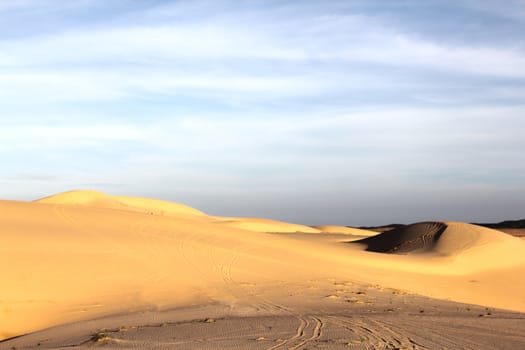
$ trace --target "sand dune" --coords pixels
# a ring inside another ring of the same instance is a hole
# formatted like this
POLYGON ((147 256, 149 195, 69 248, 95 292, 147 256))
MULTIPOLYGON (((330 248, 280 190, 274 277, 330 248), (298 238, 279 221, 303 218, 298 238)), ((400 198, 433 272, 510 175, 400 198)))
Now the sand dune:
POLYGON ((242 218, 214 217, 216 223, 219 223, 231 227, 253 232, 272 233, 294 233, 298 232, 307 233, 321 233, 319 229, 314 228, 304 225, 288 223, 274 220, 257 218, 242 218))
POLYGON ((366 244, 366 250, 370 251, 386 253, 400 253, 430 251, 433 250, 438 242, 440 237, 447 228, 446 224, 437 222, 423 222, 397 228, 382 233, 377 235, 353 242, 353 243, 366 244))
MULTIPOLYGON (((348 306, 353 297, 344 295, 343 291, 368 286, 386 287, 433 297, 525 312, 523 273, 525 269, 525 242, 497 231, 472 225, 450 222, 412 227, 414 232, 404 233, 408 238, 432 236, 431 244, 422 243, 426 253, 413 255, 389 254, 365 251, 365 246, 334 242, 325 234, 293 234, 297 232, 318 233, 323 229, 263 219, 216 218, 184 205, 153 200, 114 196, 82 191, 56 195, 34 202, 0 201, 0 274, 2 281, 0 292, 0 340, 53 326, 114 315, 130 315, 141 310, 160 310, 215 305, 238 317, 273 315, 292 316, 300 322, 308 322, 315 329, 315 318, 300 318, 325 303, 338 301, 348 306), (290 232, 286 234, 271 234, 263 232, 290 232), (309 299, 301 297, 307 292, 309 299)), ((288 343, 302 346, 298 336, 288 343)), ((374 303, 384 296, 379 296, 366 302, 374 303)), ((404 246, 396 241, 393 246, 404 246)))
POLYGON ((100 192, 85 190, 78 190, 61 193, 34 201, 38 203, 73 205, 132 211, 150 214, 163 215, 205 215, 202 212, 194 208, 181 204, 165 201, 153 199, 123 196, 110 196, 100 192))
POLYGON ((359 236, 374 236, 378 234, 378 232, 377 232, 350 227, 342 226, 326 225, 322 225, 324 226, 315 226, 313 227, 319 230, 323 233, 328 233, 343 234, 359 236))
MULTIPOLYGON (((522 250, 522 243, 519 239, 498 231, 470 224, 454 222, 422 222, 393 229, 374 236, 350 242, 356 244, 366 244, 366 250, 375 252, 405 254, 410 253, 436 253, 449 256, 463 256, 472 252, 482 250, 486 256, 494 256, 494 251, 503 251, 514 252, 517 245, 522 250)), ((509 263, 509 259, 504 259, 505 263, 509 263)), ((521 259, 516 259, 519 264, 521 259)))

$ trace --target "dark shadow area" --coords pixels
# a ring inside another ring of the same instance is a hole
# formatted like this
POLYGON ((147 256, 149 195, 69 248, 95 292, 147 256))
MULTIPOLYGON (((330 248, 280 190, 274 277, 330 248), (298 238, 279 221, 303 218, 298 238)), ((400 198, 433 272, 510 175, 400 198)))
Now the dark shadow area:
POLYGON ((417 251, 426 251, 431 250, 447 227, 446 224, 439 222, 422 222, 409 225, 401 226, 374 236, 351 242, 350 243, 367 244, 367 251, 386 253, 397 253, 399 254, 417 251))

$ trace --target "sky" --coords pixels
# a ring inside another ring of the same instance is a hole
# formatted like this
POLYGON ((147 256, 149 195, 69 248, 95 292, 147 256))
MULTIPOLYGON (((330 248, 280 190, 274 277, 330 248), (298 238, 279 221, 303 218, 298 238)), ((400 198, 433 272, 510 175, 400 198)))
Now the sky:
POLYGON ((375 225, 435 220, 486 222, 525 218, 525 0, 328 0, 324 1, 220 0, 163 1, 159 0, 0 0, 0 199, 29 200, 72 189, 91 189, 113 194, 152 197, 187 204, 213 215, 263 217, 308 224, 375 225))

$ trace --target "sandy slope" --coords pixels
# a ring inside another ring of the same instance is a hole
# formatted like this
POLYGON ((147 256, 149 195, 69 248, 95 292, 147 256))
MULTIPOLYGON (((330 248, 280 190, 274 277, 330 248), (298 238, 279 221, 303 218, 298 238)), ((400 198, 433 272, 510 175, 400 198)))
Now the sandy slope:
POLYGON ((223 217, 214 217, 216 223, 229 227, 241 229, 247 231, 269 233, 292 233, 296 232, 309 233, 321 233, 319 229, 314 228, 304 225, 288 223, 274 220, 257 218, 245 218, 223 217))
POLYGON ((342 234, 360 236, 374 236, 378 234, 378 232, 366 230, 350 227, 340 226, 328 225, 324 225, 322 226, 315 226, 314 228, 318 229, 319 230, 323 233, 342 234))
POLYGON ((81 191, 71 191, 58 194, 43 198, 35 201, 36 203, 59 204, 73 205, 113 209, 139 212, 148 214, 167 215, 206 215, 198 210, 188 206, 176 203, 154 199, 123 196, 112 196, 96 191, 83 190, 81 191))
MULTIPOLYGON (((309 235, 309 240, 298 234, 270 234, 257 231, 286 232, 303 231, 303 226, 258 219, 239 219, 210 217, 186 206, 158 201, 125 197, 114 197, 98 193, 81 191, 50 197, 37 202, 0 201, 0 274, 3 282, 0 291, 0 339, 10 337, 56 325, 118 313, 148 309, 217 303, 246 316, 257 310, 276 312, 282 304, 292 305, 289 295, 292 289, 297 294, 312 287, 312 281, 342 280, 396 288, 435 297, 525 312, 525 283, 521 277, 525 271, 525 242, 497 231, 459 223, 449 223, 436 246, 436 251, 417 255, 397 255, 368 252, 361 246, 327 240, 325 235, 309 235)), ((319 293, 326 296, 333 286, 324 288, 319 293)))

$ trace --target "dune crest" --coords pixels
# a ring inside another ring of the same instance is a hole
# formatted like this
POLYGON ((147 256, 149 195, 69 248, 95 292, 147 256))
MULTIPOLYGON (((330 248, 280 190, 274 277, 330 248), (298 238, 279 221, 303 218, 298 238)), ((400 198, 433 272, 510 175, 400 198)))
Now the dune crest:
POLYGON ((362 236, 374 236, 378 234, 378 232, 367 230, 356 228, 344 226, 328 225, 324 225, 320 226, 315 226, 313 227, 319 230, 323 233, 345 234, 349 235, 362 236))
POLYGON ((268 219, 256 218, 245 218, 223 217, 215 217, 217 223, 223 224, 231 227, 253 232, 270 233, 294 233, 298 232, 305 233, 321 233, 319 229, 304 225, 290 223, 268 219))
POLYGON ((439 253, 448 255, 459 254, 469 250, 469 249, 487 245, 494 245, 503 242, 511 242, 515 240, 515 238, 502 232, 475 225, 457 222, 445 222, 446 228, 443 233, 434 246, 434 250, 439 253))
POLYGON ((205 215, 204 213, 194 208, 185 205, 167 201, 146 198, 126 196, 113 196, 101 192, 90 190, 75 190, 57 194, 36 200, 37 203, 42 203, 68 205, 75 205, 133 211, 161 215, 205 215))
POLYGON ((455 256, 467 254, 467 253, 484 248, 484 254, 489 254, 491 250, 495 250, 496 248, 513 250, 516 245, 521 247, 524 243, 516 238, 499 231, 475 225, 457 222, 421 222, 393 229, 374 236, 351 242, 352 243, 365 244, 367 251, 386 253, 404 254, 411 253, 423 253, 428 252, 448 256, 455 256))

